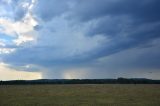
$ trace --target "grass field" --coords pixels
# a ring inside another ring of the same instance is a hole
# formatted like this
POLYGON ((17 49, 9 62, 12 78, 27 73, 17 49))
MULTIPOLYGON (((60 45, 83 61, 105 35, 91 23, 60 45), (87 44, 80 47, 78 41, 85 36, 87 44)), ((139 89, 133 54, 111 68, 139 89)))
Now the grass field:
POLYGON ((160 106, 160 85, 140 85, 114 84, 103 84, 101 85, 9 85, 1 85, 0 88, 0 106, 160 106))

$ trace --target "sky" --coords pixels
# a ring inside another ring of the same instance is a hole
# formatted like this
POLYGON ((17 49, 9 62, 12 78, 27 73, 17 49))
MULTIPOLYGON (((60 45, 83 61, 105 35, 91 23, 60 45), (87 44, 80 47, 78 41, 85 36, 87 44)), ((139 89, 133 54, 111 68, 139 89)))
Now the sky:
POLYGON ((87 79, 116 78, 120 77, 131 78, 143 78, 160 79, 160 5, 160 0, 87 0, 0 0, 0 80, 29 79, 73 79, 87 79))

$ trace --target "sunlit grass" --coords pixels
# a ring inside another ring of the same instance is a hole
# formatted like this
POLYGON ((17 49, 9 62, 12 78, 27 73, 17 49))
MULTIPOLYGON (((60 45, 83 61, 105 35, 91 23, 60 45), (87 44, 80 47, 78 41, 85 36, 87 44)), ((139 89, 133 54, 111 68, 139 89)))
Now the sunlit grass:
POLYGON ((100 85, 12 85, 8 86, 4 85, 0 86, 0 106, 160 106, 160 85, 134 85, 112 84, 104 84, 100 85))

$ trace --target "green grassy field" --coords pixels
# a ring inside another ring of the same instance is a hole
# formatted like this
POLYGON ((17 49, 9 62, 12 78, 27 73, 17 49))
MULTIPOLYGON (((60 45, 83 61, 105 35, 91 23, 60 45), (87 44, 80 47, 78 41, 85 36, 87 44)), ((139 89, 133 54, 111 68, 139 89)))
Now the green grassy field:
POLYGON ((131 85, 123 84, 125 85, 119 84, 103 84, 101 85, 9 85, 1 85, 0 88, 0 106, 160 106, 160 85, 131 85))

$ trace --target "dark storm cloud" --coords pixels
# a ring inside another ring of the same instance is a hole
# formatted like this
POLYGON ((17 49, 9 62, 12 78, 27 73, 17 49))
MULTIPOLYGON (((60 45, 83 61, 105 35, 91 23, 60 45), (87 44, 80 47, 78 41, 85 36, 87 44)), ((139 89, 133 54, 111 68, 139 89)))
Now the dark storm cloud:
POLYGON ((3 57, 4 62, 11 64, 15 66, 23 66, 27 64, 34 64, 46 67, 59 66, 74 66, 74 65, 83 63, 84 64, 93 58, 93 57, 91 58, 89 54, 91 54, 92 53, 88 53, 85 55, 80 55, 68 56, 68 54, 64 55, 66 54, 64 53, 63 57, 61 53, 53 52, 56 51, 60 51, 56 48, 45 46, 42 47, 38 47, 26 48, 22 47, 17 48, 17 51, 9 55, 1 55, 5 57, 3 57))
POLYGON ((156 0, 151 1, 151 0, 141 1, 137 1, 137 0, 133 1, 123 0, 122 1, 118 0, 100 0, 102 1, 93 0, 92 3, 88 0, 83 0, 78 2, 74 9, 71 13, 70 19, 75 19, 72 17, 74 17, 79 20, 77 21, 85 23, 87 21, 95 20, 97 24, 93 24, 87 32, 87 35, 92 36, 96 35, 101 34, 108 37, 112 41, 108 44, 105 45, 103 49, 99 51, 101 52, 97 52, 97 56, 102 56, 109 55, 115 53, 131 48, 136 47, 140 45, 144 45, 150 42, 155 39, 160 37, 160 12, 159 14, 160 6, 159 8, 160 1, 156 0))
POLYGON ((69 8, 66 0, 60 0, 62 1, 56 0, 48 0, 47 2, 43 0, 38 0, 38 1, 35 6, 34 11, 37 15, 37 16, 45 21, 49 21, 55 16, 61 15, 62 14, 66 11, 69 9, 67 8, 69 8))
POLYGON ((153 26, 149 24, 148 26, 150 27, 142 26, 142 29, 137 26, 137 28, 131 28, 133 29, 127 32, 124 32, 120 33, 122 32, 116 33, 118 34, 114 36, 110 36, 114 38, 111 38, 111 42, 103 48, 102 52, 97 54, 98 55, 104 55, 111 54, 122 51, 126 49, 128 49, 144 45, 146 45, 156 39, 160 37, 159 32, 160 34, 160 29, 159 31, 160 25, 153 25, 153 26))
POLYGON ((124 0, 102 0, 100 1, 96 0, 92 0, 92 2, 89 0, 79 0, 75 6, 75 7, 71 13, 72 13, 72 16, 77 18, 82 21, 88 21, 92 19, 99 18, 100 18, 107 15, 115 16, 128 15, 132 17, 134 18, 132 19, 137 19, 143 21, 158 21, 160 17, 159 11, 160 7, 159 8, 160 1, 158 0, 150 0, 140 1, 136 0, 132 1, 124 0))
MULTIPOLYGON (((160 6, 160 0, 145 0, 141 1, 137 0, 132 1, 128 0, 60 0, 38 0, 34 6, 31 12, 36 19, 39 25, 34 26, 34 30, 37 31, 37 41, 35 45, 28 46, 19 48, 18 47, 14 53, 8 54, 3 55, 2 60, 7 63, 17 66, 24 66, 28 64, 32 64, 44 67, 46 67, 51 70, 55 68, 63 71, 60 72, 64 72, 65 68, 69 69, 74 67, 78 69, 82 67, 87 68, 94 70, 91 76, 96 76, 95 70, 101 70, 104 75, 113 71, 132 68, 133 70, 142 69, 143 71, 147 68, 150 69, 159 70, 160 63, 158 59, 160 55, 159 54, 159 43, 154 41, 160 38, 160 12, 159 14, 160 6), (108 58, 102 62, 96 62, 97 60, 103 58, 108 58), (124 52, 130 50, 133 52, 124 52)), ((21 18, 25 15, 25 11, 14 12, 21 18)))
MULTIPOLYGON (((78 63, 83 61, 93 60, 97 58, 109 55, 128 49, 148 44, 153 40, 160 37, 159 32, 160 34, 160 15, 158 11, 160 8, 158 5, 160 2, 159 0, 134 1, 122 0, 100 0, 102 1, 94 0, 92 2, 89 0, 83 0, 71 1, 73 0, 59 2, 58 0, 48 0, 50 1, 39 0, 36 4, 33 11, 37 17, 45 21, 51 21, 55 17, 59 17, 63 14, 67 14, 67 21, 69 22, 73 20, 75 21, 73 25, 74 27, 81 23, 88 24, 86 23, 93 20, 93 25, 90 25, 88 29, 84 34, 91 37, 98 35, 102 35, 108 37, 109 42, 107 42, 99 48, 86 54, 77 55, 70 57, 63 57, 65 58, 51 56, 58 50, 52 47, 46 47, 38 48, 36 47, 17 50, 17 52, 12 54, 5 59, 9 61, 14 61, 14 57, 18 56, 26 53, 31 55, 25 56, 27 57, 20 56, 17 62, 24 61, 21 63, 27 63, 31 62, 34 64, 41 64, 41 65, 45 64, 70 63, 74 63, 72 62, 78 63), (53 54, 46 57, 46 51, 53 54), (34 59, 35 56, 36 58, 34 61, 29 61, 34 59), (43 57, 39 59, 38 57, 43 57)), ((40 24, 34 28, 39 31, 43 29, 40 24)), ((49 30, 55 29, 51 27, 45 27, 49 30)), ((52 36, 51 34, 47 36, 52 36)))
POLYGON ((63 13, 69 13, 68 17, 70 17, 69 20, 79 19, 77 20, 80 20, 74 24, 79 24, 78 22, 84 22, 94 20, 97 22, 94 26, 90 26, 90 28, 86 33, 86 35, 95 36, 93 35, 102 34, 111 37, 111 40, 115 43, 112 45, 123 46, 119 48, 127 48, 141 44, 145 44, 146 42, 150 41, 159 37, 160 29, 160 15, 159 11, 160 9, 160 5, 159 7, 160 1, 158 0, 150 0, 140 1, 136 0, 132 1, 124 0, 100 0, 102 1, 95 0, 89 1, 91 0, 81 0, 73 1, 72 0, 73 4, 72 8, 69 8, 69 3, 71 3, 71 0, 67 1, 59 2, 57 0, 53 0, 48 2, 44 2, 43 0, 36 3, 40 5, 38 9, 37 8, 38 13, 37 13, 40 18, 45 19, 50 18, 50 19, 63 13), (43 11, 39 10, 43 9, 43 11), (44 7, 47 6, 47 8, 44 7), (127 47, 124 46, 127 45, 127 47))

